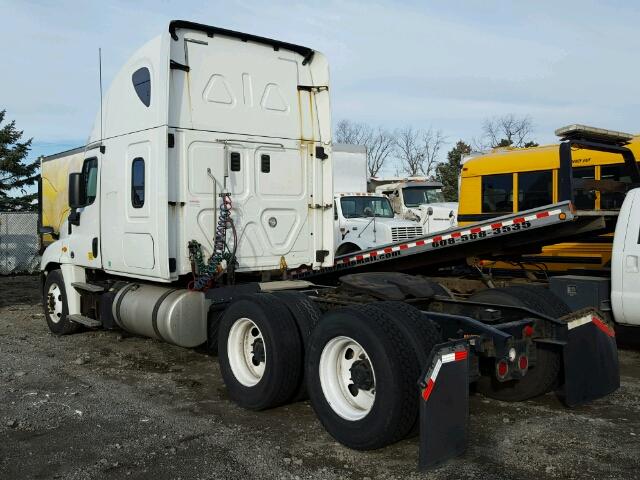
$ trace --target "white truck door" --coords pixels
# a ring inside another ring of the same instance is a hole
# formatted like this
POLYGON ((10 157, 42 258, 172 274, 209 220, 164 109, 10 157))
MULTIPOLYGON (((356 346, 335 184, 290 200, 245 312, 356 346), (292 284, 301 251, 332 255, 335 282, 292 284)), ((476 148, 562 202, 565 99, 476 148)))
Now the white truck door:
POLYGON ((640 325, 640 189, 635 189, 628 193, 620 213, 615 233, 612 263, 612 304, 616 321, 623 324, 640 325))
POLYGON ((102 268, 100 237, 100 185, 101 155, 99 149, 93 149, 86 152, 81 171, 86 191, 86 203, 84 207, 78 209, 79 216, 76 225, 71 225, 71 234, 69 238, 69 253, 75 265, 93 268, 102 268))

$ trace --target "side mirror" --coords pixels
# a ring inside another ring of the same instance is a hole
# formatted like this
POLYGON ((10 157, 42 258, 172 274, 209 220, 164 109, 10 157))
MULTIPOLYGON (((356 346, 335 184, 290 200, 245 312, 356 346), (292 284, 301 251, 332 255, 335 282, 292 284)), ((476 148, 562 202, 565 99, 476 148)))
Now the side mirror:
POLYGON ((427 211, 427 215, 429 216, 433 215, 434 212, 432 207, 428 207, 427 211))
POLYGON ((365 207, 363 213, 368 217, 373 217, 374 215, 373 211, 371 207, 365 207))
POLYGON ((82 173, 72 173, 69 175, 68 192, 68 201, 69 205, 72 210, 85 206, 86 202, 86 197, 85 184, 82 173))

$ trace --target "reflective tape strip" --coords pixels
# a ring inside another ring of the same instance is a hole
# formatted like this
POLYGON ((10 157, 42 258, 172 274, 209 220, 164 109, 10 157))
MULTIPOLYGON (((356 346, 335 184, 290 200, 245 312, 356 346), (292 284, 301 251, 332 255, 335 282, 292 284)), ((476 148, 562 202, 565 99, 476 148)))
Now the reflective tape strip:
POLYGON ((603 321, 597 317, 590 315, 571 321, 567 324, 568 331, 573 329, 587 324, 592 323, 600 330, 606 334, 611 337, 615 337, 615 331, 603 321))
POLYGON ((422 397, 426 402, 431 394, 435 384, 436 379, 443 364, 467 359, 468 355, 467 350, 462 350, 449 353, 442 355, 437 361, 430 375, 425 388, 422 392, 422 397))
POLYGON ((581 326, 589 323, 593 320, 591 315, 588 316, 582 317, 578 319, 568 322, 567 327, 570 330, 581 326))
POLYGON ((605 323, 596 317, 593 317, 592 320, 595 326, 606 334, 611 337, 615 337, 615 331, 605 323))
POLYGON ((422 393, 422 396, 425 401, 427 401, 433 389, 433 387, 435 383, 430 379, 429 379, 425 388, 422 393))

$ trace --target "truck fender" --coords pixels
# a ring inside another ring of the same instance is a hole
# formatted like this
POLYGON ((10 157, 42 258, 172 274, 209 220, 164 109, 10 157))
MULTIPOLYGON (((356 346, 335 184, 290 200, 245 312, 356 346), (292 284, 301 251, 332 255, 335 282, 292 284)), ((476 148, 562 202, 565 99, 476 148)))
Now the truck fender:
POLYGON ((62 240, 57 240, 50 244, 49 244, 42 254, 40 262, 40 270, 43 272, 50 270, 52 265, 58 265, 62 262, 62 258, 63 254, 62 249, 63 247, 62 240))

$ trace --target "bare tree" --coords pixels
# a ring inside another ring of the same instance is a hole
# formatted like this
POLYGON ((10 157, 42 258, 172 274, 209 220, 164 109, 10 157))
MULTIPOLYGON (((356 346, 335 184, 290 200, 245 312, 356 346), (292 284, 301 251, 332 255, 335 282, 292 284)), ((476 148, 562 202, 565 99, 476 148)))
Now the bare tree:
POLYGON ((482 127, 483 135, 481 140, 477 142, 479 147, 485 148, 490 147, 490 148, 510 146, 521 147, 538 145, 529 139, 533 131, 533 123, 531 117, 527 115, 519 117, 513 114, 508 114, 502 116, 485 119, 482 127))
POLYGON ((396 145, 398 158, 400 162, 400 169, 409 176, 414 176, 420 174, 427 176, 431 176, 438 161, 438 155, 441 148, 445 144, 445 139, 441 131, 430 128, 427 130, 414 129, 413 127, 406 127, 396 132, 396 145))
POLYGON ((380 127, 374 129, 369 124, 353 122, 348 120, 341 120, 337 125, 334 135, 336 143, 340 143, 364 145, 367 151, 367 168, 369 176, 374 177, 380 171, 395 148, 395 137, 388 131, 380 127))
POLYGON ((379 127, 375 132, 373 132, 368 142, 365 144, 367 148, 367 164, 368 172, 370 177, 375 177, 385 164, 390 155, 395 151, 396 139, 392 133, 379 127))
POLYGON ((338 122, 337 126, 334 132, 334 138, 336 143, 340 143, 356 145, 363 145, 365 140, 371 135, 371 127, 366 124, 351 121, 346 119, 338 122))

